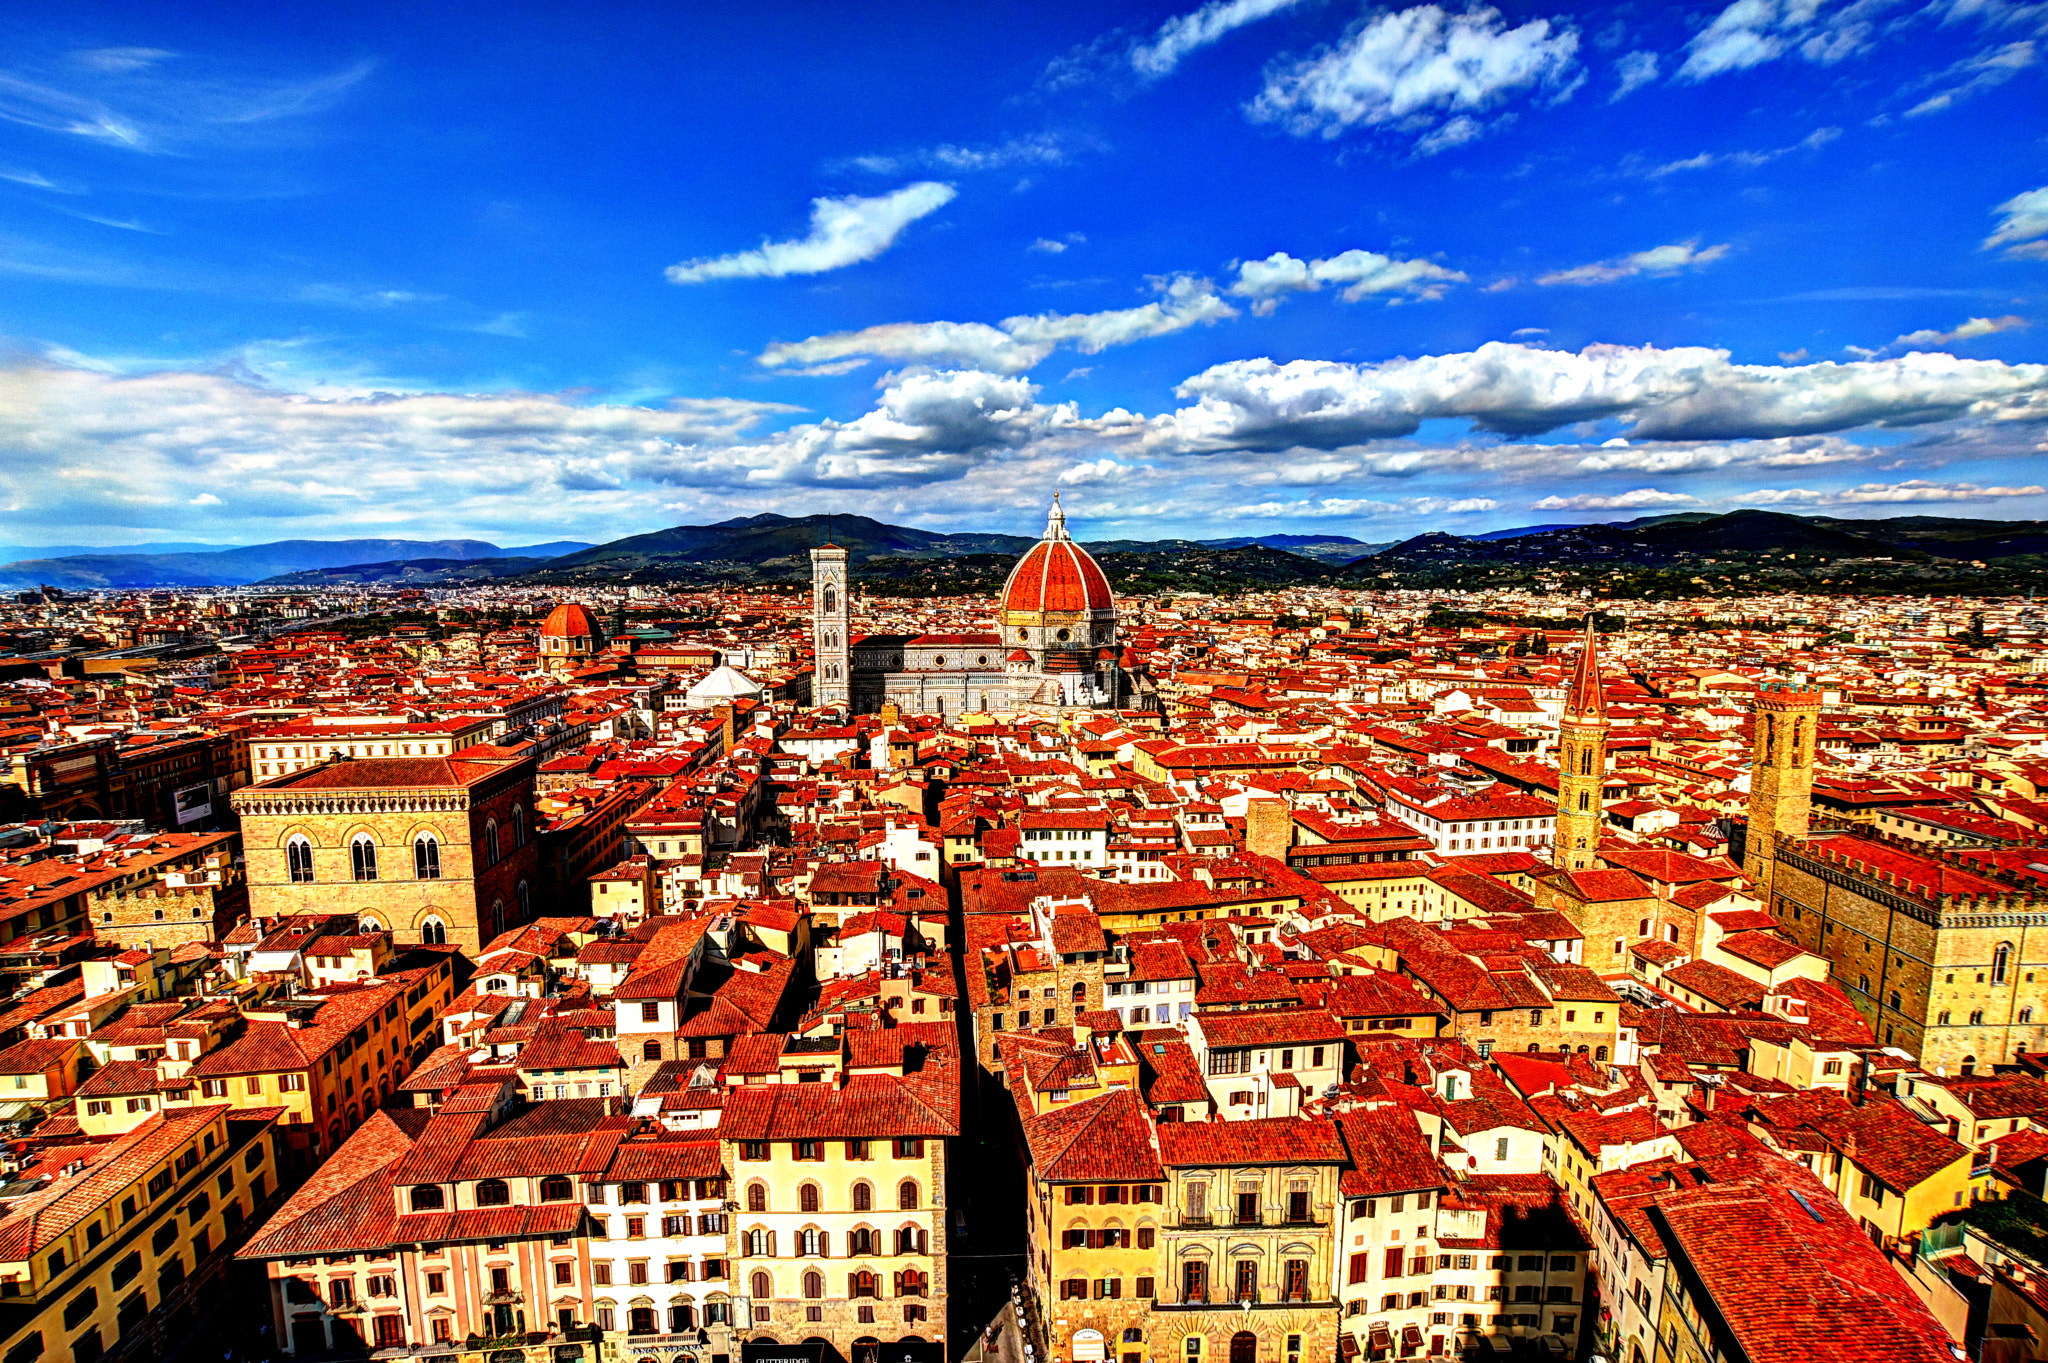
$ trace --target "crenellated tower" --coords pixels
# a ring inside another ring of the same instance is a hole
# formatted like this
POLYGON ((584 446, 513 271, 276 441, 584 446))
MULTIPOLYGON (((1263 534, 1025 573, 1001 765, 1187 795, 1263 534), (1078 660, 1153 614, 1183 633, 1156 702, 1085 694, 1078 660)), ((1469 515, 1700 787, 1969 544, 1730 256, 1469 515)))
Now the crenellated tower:
POLYGON ((850 605, 848 598, 848 551, 829 542, 810 551, 813 568, 813 622, 814 668, 811 703, 817 707, 850 708, 850 662, 849 647, 850 605))
POLYGON ((1568 871, 1596 867, 1603 819, 1602 789, 1606 772, 1606 739, 1608 727, 1599 675, 1598 644, 1594 613, 1588 611, 1584 644, 1573 672, 1560 722, 1558 807, 1552 861, 1568 871))
POLYGON ((1813 762, 1823 695, 1816 689, 1779 683, 1759 685, 1753 708, 1754 733, 1748 825, 1743 865, 1769 907, 1776 865, 1777 836, 1803 837, 1808 833, 1813 762))

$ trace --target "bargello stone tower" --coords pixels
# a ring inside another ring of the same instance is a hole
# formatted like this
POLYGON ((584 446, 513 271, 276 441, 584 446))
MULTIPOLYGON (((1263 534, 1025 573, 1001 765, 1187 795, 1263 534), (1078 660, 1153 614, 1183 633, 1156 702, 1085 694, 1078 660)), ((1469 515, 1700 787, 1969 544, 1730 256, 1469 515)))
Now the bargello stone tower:
POLYGON ((1779 836, 1803 837, 1808 833, 1813 760, 1823 696, 1818 690, 1787 684, 1760 685, 1754 703, 1754 733, 1748 825, 1745 846, 1745 868, 1769 907, 1776 864, 1776 841, 1779 836))
POLYGON ((1568 689, 1560 723, 1558 807, 1553 862, 1565 870, 1583 870, 1596 866, 1603 818, 1601 798, 1606 766, 1605 742, 1608 726, 1600 683, 1594 612, 1587 612, 1585 640, 1568 689))
POLYGON ((813 632, 815 665, 811 703, 816 707, 849 708, 850 697, 849 637, 850 605, 847 599, 848 551, 829 542, 810 551, 813 568, 813 632))

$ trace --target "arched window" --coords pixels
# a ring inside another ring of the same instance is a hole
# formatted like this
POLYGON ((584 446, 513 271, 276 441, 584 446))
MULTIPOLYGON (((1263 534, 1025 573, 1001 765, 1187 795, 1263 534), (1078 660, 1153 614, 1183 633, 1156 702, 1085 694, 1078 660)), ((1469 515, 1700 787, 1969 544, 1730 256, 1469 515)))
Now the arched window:
POLYGON ((662 1059, 661 1044, 658 1040, 643 1041, 642 1050, 643 1061, 658 1061, 662 1059))
POLYGON ((751 1275, 750 1284, 751 1292, 756 1302, 772 1299, 773 1291, 770 1275, 764 1271, 757 1271, 751 1275))
POLYGON ((1578 793, 1578 807, 1580 811, 1589 810, 1589 792, 1582 791, 1578 793))
POLYGON ((766 1186, 757 1182, 748 1185, 747 1192, 747 1207, 750 1212, 765 1212, 767 1208, 766 1186))
POLYGON ((818 1185, 811 1183, 804 1183, 799 1190, 800 1211, 808 1213, 817 1213, 820 1209, 820 1191, 818 1185))
POLYGON ((443 1189, 435 1185, 420 1185, 412 1188, 410 1195, 410 1209, 414 1212, 436 1211, 443 1209, 445 1202, 443 1189))
POLYGON ((824 1294, 824 1280, 822 1274, 814 1270, 805 1272, 802 1279, 803 1296, 807 1299, 821 1299, 824 1294))
POLYGON ((422 944, 439 945, 446 943, 446 927, 439 919, 430 917, 422 923, 420 931, 422 944))
POLYGON ((353 878, 357 881, 373 881, 377 879, 376 847, 373 839, 367 833, 359 833, 351 839, 350 849, 353 878))
POLYGON ((1592 773, 1592 749, 1588 747, 1581 750, 1581 775, 1588 775, 1592 773))
MULTIPOLYGON (((669 1310, 670 1332, 675 1333, 696 1329, 695 1310, 691 1304, 683 1302, 672 1302, 669 1310)), ((679 1355, 679 1360, 688 1357, 679 1355)))
POLYGON ((542 1202, 554 1202, 567 1201, 573 1199, 573 1186, 568 1177, 560 1175, 550 1175, 542 1179, 539 1186, 539 1197, 542 1202))
POLYGON ((499 859, 499 833, 497 821, 493 818, 487 821, 484 832, 485 865, 495 865, 499 859))
POLYGON ((913 1180, 905 1180, 899 1185, 898 1196, 898 1204, 900 1210, 915 1210, 919 1207, 920 1192, 918 1184, 913 1180))
POLYGON ((747 1232, 745 1237, 746 1253, 751 1257, 772 1257, 771 1233, 764 1228, 756 1227, 747 1232))
POLYGON ((798 1244, 798 1254, 803 1257, 822 1257, 825 1252, 825 1243, 823 1233, 814 1228, 806 1228, 799 1233, 798 1244))
POLYGON ((515 893, 519 917, 521 921, 529 920, 532 916, 531 896, 530 887, 527 881, 521 880, 517 885, 515 893))
POLYGON ((488 1179, 479 1182, 476 1188, 476 1203, 478 1207, 505 1206, 510 1204, 509 1187, 505 1181, 496 1179, 488 1179))
POLYGON ((916 1255, 925 1253, 927 1241, 925 1230, 913 1225, 905 1225, 896 1231, 896 1253, 900 1256, 916 1255))
POLYGON ((291 883, 311 883, 314 879, 312 848, 309 840, 301 835, 294 835, 286 844, 288 873, 291 883))
POLYGON ((513 811, 513 845, 515 849, 523 846, 526 840, 526 812, 522 805, 515 805, 513 811))
POLYGON ((1965 1076, 1970 1076, 1974 1074, 1976 1059, 1975 1055, 1965 1056, 1960 1066, 1960 1073, 1965 1076))
POLYGON ((1994 984, 2002 984, 2006 982, 2012 951, 2011 943, 2000 942, 1994 950, 1990 981, 1994 984))
POLYGON ((872 1209, 872 1187, 865 1182, 855 1183, 852 1189, 852 1208, 857 1211, 868 1211, 872 1209))
POLYGON ((877 1284, 876 1275, 870 1270, 864 1269, 850 1275, 850 1295, 855 1298, 874 1298, 877 1294, 877 1284))
POLYGON ((1794 721, 1789 765, 1796 768, 1802 765, 1804 726, 1803 717, 1794 721))
POLYGON ((1603 1063, 1607 1061, 1609 1053, 1609 1048, 1604 1045, 1595 1048, 1594 1055, 1595 1061, 1603 1063))
POLYGON ((422 833, 414 841, 414 864, 416 878, 424 880, 440 879, 441 871, 438 839, 432 833, 422 833))
POLYGON ((822 609, 826 612, 834 612, 837 608, 837 594, 835 588, 829 584, 824 587, 822 595, 822 609))
POLYGON ((505 901, 500 897, 494 898, 490 906, 489 915, 491 926, 491 935, 495 937, 499 933, 503 931, 506 923, 505 901))

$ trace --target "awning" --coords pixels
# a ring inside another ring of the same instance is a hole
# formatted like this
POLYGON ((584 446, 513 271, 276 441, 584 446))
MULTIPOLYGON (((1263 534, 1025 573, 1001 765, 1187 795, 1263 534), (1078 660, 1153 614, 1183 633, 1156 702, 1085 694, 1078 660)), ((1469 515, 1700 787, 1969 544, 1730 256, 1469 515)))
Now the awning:
POLYGON ((1403 1327, 1402 1336, 1403 1345, 1411 1347, 1420 1345, 1422 1341, 1422 1333, 1419 1326, 1411 1324, 1403 1327))
POLYGON ((1371 1347, 1377 1349, 1385 1349, 1391 1347, 1392 1339, 1390 1330, 1384 1326, 1373 1326, 1369 1334, 1369 1342, 1371 1347))

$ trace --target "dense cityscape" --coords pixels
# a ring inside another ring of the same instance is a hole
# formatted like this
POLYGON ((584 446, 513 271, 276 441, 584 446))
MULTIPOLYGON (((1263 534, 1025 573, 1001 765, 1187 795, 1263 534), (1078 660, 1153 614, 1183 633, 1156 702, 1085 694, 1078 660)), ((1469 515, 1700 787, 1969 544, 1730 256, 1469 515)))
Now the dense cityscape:
POLYGON ((1120 598, 1055 508, 995 598, 872 598, 844 548, 818 545, 810 591, 529 588, 18 592, 5 611, 4 1013, 6 1358, 162 1349, 197 1336, 276 1356, 490 1360, 1044 1359, 1090 1363, 1532 1357, 1686 1360, 1773 1356, 1789 1327, 1856 1336, 1884 1359, 1985 1358, 2048 1321, 2048 982, 2040 924, 2048 776, 2048 627, 2028 600, 1813 596, 1612 604, 1548 594, 1335 590, 1120 598))

